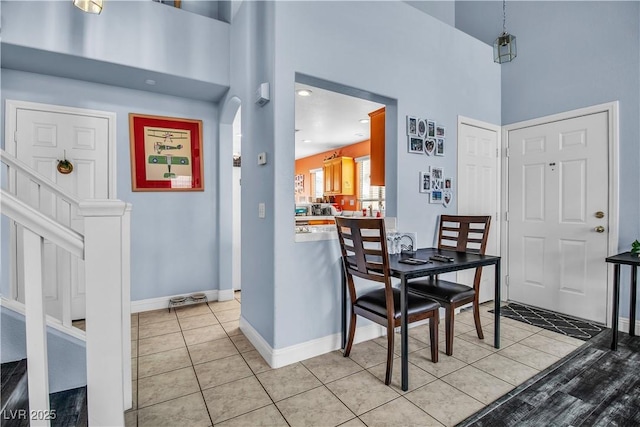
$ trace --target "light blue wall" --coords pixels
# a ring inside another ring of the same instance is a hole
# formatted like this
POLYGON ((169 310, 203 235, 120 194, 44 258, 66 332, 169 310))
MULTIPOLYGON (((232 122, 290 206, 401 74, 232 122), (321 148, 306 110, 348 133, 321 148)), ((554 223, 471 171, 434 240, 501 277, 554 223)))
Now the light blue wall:
MULTIPOLYGON (((51 328, 47 328, 47 338, 49 369, 49 385, 51 393, 86 386, 86 359, 84 342, 61 333, 51 328)), ((0 310, 0 358, 2 363, 19 360, 26 358, 26 340, 24 316, 2 306, 0 310)))
POLYGON ((426 1, 422 0, 416 1, 407 1, 405 2, 422 11, 451 26, 455 26, 455 7, 456 1, 450 0, 438 1, 440 0, 430 0, 426 1))
MULTIPOLYGON (((216 219, 215 212, 217 201, 216 189, 217 139, 217 106, 211 103, 92 83, 3 69, 1 76, 2 117, 4 118, 6 99, 20 100, 114 112, 116 113, 116 144, 117 198, 133 204, 131 238, 131 300, 139 300, 198 291, 217 289, 216 277, 218 257, 216 246, 216 219), (131 192, 131 179, 129 131, 128 116, 131 112, 156 115, 197 119, 203 120, 204 183, 205 192, 131 192)), ((8 293, 8 283, 3 279, 2 294, 8 293)), ((3 240, 8 239, 8 235, 3 233, 3 240)))
MULTIPOLYGON (((296 72, 334 82, 397 101, 397 108, 391 108, 387 122, 395 131, 387 141, 396 156, 387 155, 387 192, 397 196, 396 206, 388 206, 388 211, 397 211, 400 230, 417 231, 419 244, 431 244, 438 214, 456 211, 456 205, 447 208, 429 204, 426 196, 418 191, 418 173, 430 166, 442 166, 448 176, 456 176, 456 130, 458 114, 493 123, 500 123, 500 69, 492 60, 490 47, 402 2, 275 2, 275 79, 272 93, 276 119, 274 136, 265 133, 262 147, 269 151, 274 138, 275 181, 264 187, 274 188, 275 226, 274 244, 275 272, 272 285, 275 289, 275 306, 263 308, 275 312, 275 340, 269 343, 275 348, 283 348, 340 332, 338 241, 295 243, 292 222, 294 159, 294 81, 296 72), (432 118, 446 126, 448 143, 446 157, 431 157, 407 153, 406 115, 432 118)), ((259 227, 253 207, 262 196, 253 195, 245 199, 245 172, 243 168, 243 203, 249 214, 243 218, 243 237, 246 227, 259 227)), ((247 247, 243 240, 243 290, 245 286, 245 260, 264 256, 261 247, 247 247)))
MULTIPOLYGON (((507 3, 507 29, 517 37, 518 55, 513 62, 502 65, 502 121, 504 125, 566 111, 618 100, 619 104, 619 159, 620 207, 618 252, 628 251, 633 240, 640 237, 640 167, 640 129, 638 125, 640 114, 640 1, 586 1, 546 2, 519 1, 507 3)), ((489 42, 501 31, 501 2, 458 2, 456 9, 456 26, 489 42)), ((627 317, 629 312, 628 269, 623 268, 622 282, 621 315, 627 317)))

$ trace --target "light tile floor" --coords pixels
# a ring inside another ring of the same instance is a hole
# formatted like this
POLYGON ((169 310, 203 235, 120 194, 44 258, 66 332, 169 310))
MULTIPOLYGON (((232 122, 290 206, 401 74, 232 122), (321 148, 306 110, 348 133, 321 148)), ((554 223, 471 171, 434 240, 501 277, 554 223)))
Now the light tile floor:
POLYGON ((456 315, 454 356, 444 355, 444 328, 440 329, 440 361, 436 364, 431 362, 427 324, 410 330, 410 389, 406 392, 400 391, 400 338, 397 334, 393 381, 391 386, 385 386, 386 337, 355 345, 349 358, 336 351, 277 369, 271 369, 239 329, 240 292, 234 300, 182 307, 172 311, 162 310, 132 315, 132 352, 133 408, 125 413, 127 426, 303 426, 372 426, 405 425, 428 426, 454 425, 498 398, 580 346, 584 342, 505 318, 501 321, 502 349, 493 349, 493 303, 482 304, 481 311, 485 340, 477 339, 471 312, 456 315))

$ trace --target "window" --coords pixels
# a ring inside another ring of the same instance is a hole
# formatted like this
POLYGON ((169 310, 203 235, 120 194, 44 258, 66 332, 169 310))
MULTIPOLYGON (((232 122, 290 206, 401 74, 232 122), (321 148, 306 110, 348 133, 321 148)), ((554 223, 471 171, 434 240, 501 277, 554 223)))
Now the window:
POLYGON ((358 200, 360 209, 367 209, 371 208, 374 211, 384 211, 385 191, 385 186, 374 186, 370 185, 370 176, 371 164, 369 156, 356 159, 358 174, 358 200))
POLYGON ((311 180, 311 192, 310 194, 314 202, 318 198, 322 198, 324 191, 324 184, 323 169, 319 168, 310 170, 311 180))

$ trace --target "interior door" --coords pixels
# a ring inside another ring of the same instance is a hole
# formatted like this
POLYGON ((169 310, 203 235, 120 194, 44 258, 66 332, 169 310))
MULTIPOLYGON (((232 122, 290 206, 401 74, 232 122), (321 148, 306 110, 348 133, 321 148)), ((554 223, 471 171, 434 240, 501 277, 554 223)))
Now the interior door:
MULTIPOLYGON (((499 170, 500 161, 498 147, 499 143, 498 132, 499 128, 494 126, 461 122, 458 127, 458 177, 457 181, 458 209, 458 215, 491 215, 490 231, 487 244, 486 254, 499 256, 500 226, 497 215, 499 211, 499 170)), ((479 298, 480 302, 494 300, 494 278, 495 266, 490 266, 483 269, 479 298)), ((457 272, 457 282, 473 285, 475 270, 457 272)))
POLYGON ((606 324, 607 278, 606 258, 608 251, 609 206, 608 181, 608 117, 606 111, 554 122, 509 131, 509 219, 509 299, 515 301, 606 324))
MULTIPOLYGON (((16 157, 81 200, 92 198, 109 198, 108 132, 110 123, 107 118, 23 108, 18 108, 16 112, 16 157), (58 161, 66 158, 73 166, 72 173, 62 174, 57 169, 58 161)), ((62 320, 64 299, 63 292, 70 292, 71 316, 73 320, 85 318, 85 299, 84 262, 45 240, 44 259, 44 290, 47 313, 62 320)), ((29 181, 18 175, 16 186, 17 196, 63 224, 79 232, 83 232, 83 221, 76 208, 63 202, 44 190, 38 198, 29 181)), ((24 283, 18 273, 17 280, 18 301, 24 301, 24 283)), ((21 238, 17 238, 17 253, 22 254, 21 238)), ((19 265, 23 262, 18 255, 16 261, 19 265)))

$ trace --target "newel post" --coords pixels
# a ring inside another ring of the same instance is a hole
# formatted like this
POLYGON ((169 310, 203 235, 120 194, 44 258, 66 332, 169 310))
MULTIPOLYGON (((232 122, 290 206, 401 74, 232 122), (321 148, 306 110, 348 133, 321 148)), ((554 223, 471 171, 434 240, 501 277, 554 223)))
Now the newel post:
MULTIPOLYGON (((123 253, 128 253, 128 239, 123 238, 123 228, 128 228, 125 203, 118 200, 92 200, 80 203, 80 212, 84 219, 86 290, 86 337, 88 420, 90 426, 124 426, 124 407, 125 385, 123 381, 123 373, 125 369, 123 357, 125 341, 130 341, 130 331, 124 331, 124 315, 129 316, 128 309, 122 302, 130 297, 124 294, 129 282, 123 279, 128 272, 128 267, 123 260, 123 253)), ((130 381, 126 386, 131 387, 130 381)))

